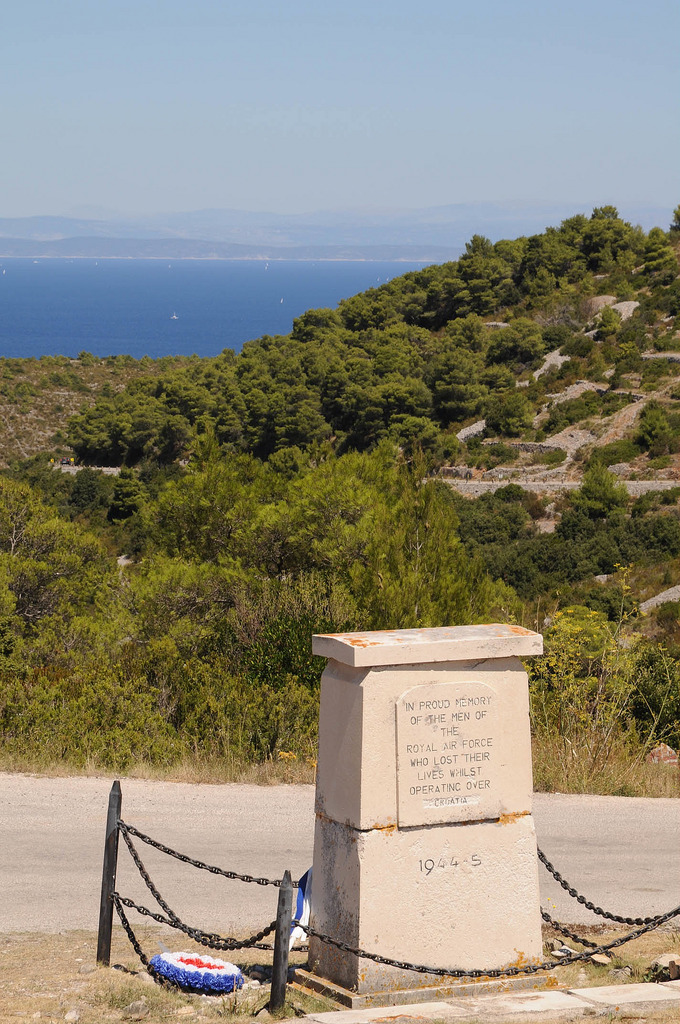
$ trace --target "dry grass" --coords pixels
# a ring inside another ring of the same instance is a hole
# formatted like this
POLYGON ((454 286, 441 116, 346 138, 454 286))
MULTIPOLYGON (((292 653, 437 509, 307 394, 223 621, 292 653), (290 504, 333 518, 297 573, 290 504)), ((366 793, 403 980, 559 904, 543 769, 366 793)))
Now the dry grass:
MULTIPOLYGON (((609 759, 593 768, 582 751, 574 747, 567 749, 560 737, 542 737, 533 738, 534 790, 540 792, 648 797, 680 797, 680 771, 672 766, 651 764, 632 756, 624 746, 615 749, 609 759)), ((316 764, 313 760, 281 759, 253 765, 234 760, 187 760, 171 766, 157 766, 142 762, 117 775, 130 778, 196 784, 242 783, 258 785, 315 784, 316 764)), ((62 761, 55 762, 0 753, 0 771, 56 777, 111 775, 110 767, 94 762, 75 768, 62 761)))
POLYGON ((576 741, 572 743, 558 736, 542 734, 532 739, 534 789, 539 792, 549 792, 646 797, 680 797, 680 772, 677 767, 647 763, 641 753, 633 754, 623 741, 612 745, 608 758, 601 758, 593 765, 586 749, 576 741))
MULTIPOLYGON (((118 777, 160 781, 215 785, 229 783, 238 783, 259 785, 300 784, 315 784, 316 764, 313 760, 282 759, 253 764, 232 760, 210 760, 186 760, 171 766, 157 766, 142 761, 123 772, 114 772, 118 777)), ((0 752, 0 771, 11 773, 28 774, 57 778, 87 776, 111 776, 111 767, 92 761, 80 767, 74 767, 63 761, 54 761, 0 752)))
MULTIPOLYGON (((96 937, 94 933, 81 931, 47 935, 35 933, 0 936, 0 1024, 16 1024, 18 1017, 51 1022, 63 1021, 69 1010, 78 1011, 80 1024, 96 1024, 126 1020, 125 1007, 143 999, 150 1010, 143 1020, 149 1024, 158 1024, 175 1018, 213 1022, 227 1018, 234 1024, 251 1019, 259 1009, 258 1020, 269 1019, 264 1008, 269 1000, 269 987, 263 984, 259 989, 243 989, 234 995, 205 997, 162 988, 152 981, 141 966, 121 928, 114 928, 111 963, 123 969, 97 967, 95 963, 96 937)), ((186 938, 174 939, 166 928, 139 927, 136 932, 149 957, 159 951, 159 940, 175 949, 206 952, 186 938)), ((290 991, 285 1016, 323 1011, 334 1008, 329 1002, 290 991)), ((246 974, 253 965, 271 963, 271 954, 264 951, 249 950, 219 956, 235 961, 246 974)), ((303 964, 306 954, 293 953, 290 962, 303 964)))
MULTIPOLYGON (((125 1007, 143 998, 150 1012, 143 1019, 150 1024, 183 1018, 214 1022, 227 1018, 234 1024, 251 1020, 258 1010, 258 1021, 269 1019, 264 1007, 268 1000, 268 988, 248 989, 228 997, 206 997, 165 990, 155 985, 143 971, 121 928, 114 928, 111 962, 124 969, 95 967, 96 935, 82 931, 47 935, 35 933, 0 936, 0 1024, 16 1024, 17 1017, 52 1022, 62 1021, 70 1010, 78 1011, 80 1024, 126 1021, 125 1007)), ((662 952, 680 952, 680 931, 656 930, 620 948, 610 967, 589 964, 568 966, 555 972, 561 988, 647 981, 650 962, 662 952), (628 965, 633 971, 628 979, 611 978, 611 970, 628 965)), ((138 935, 149 956, 158 951, 160 941, 175 948, 193 949, 191 941, 172 939, 167 928, 139 926, 138 935)), ((337 1008, 331 1002, 289 990, 291 1002, 286 1007, 286 1017, 337 1008)), ((239 952, 233 957, 246 974, 253 965, 269 963, 271 954, 256 950, 239 952)), ((582 932, 602 943, 624 932, 592 927, 582 932)), ((662 1024, 678 1018, 664 1010, 643 1016, 646 1021, 662 1024)), ((295 953, 291 960, 302 965, 306 954, 295 953)), ((632 1007, 627 1010, 630 1019, 638 1019, 632 1007)), ((555 934, 547 930, 544 935, 547 941, 555 934)))
MULTIPOLYGON (((649 970, 651 962, 662 953, 676 953, 680 959, 680 930, 677 926, 665 925, 611 951, 611 964, 607 966, 585 962, 570 965, 557 969, 556 974, 561 988, 573 988, 617 984, 635 984, 652 980, 649 970), (611 976, 611 972, 625 967, 631 968, 631 975, 626 979, 611 976)), ((602 945, 626 934, 630 929, 624 926, 602 925, 573 927, 574 932, 602 945)), ((553 939, 562 939, 560 935, 549 927, 544 927, 544 937, 548 945, 553 939)), ((586 948, 568 939, 564 939, 566 945, 580 951, 586 948)))

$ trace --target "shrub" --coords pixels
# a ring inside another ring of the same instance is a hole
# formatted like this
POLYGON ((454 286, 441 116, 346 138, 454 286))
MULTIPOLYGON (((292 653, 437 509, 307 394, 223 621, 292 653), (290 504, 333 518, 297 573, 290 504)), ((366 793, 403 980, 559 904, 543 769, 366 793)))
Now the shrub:
POLYGON ((552 466, 560 465, 567 459, 567 452, 559 447, 550 451, 535 453, 532 458, 532 464, 538 464, 552 466))
POLYGON ((609 466, 619 463, 633 461, 641 452, 641 448, 637 443, 629 439, 622 439, 596 449, 591 456, 589 461, 589 465, 599 464, 605 466, 609 466))

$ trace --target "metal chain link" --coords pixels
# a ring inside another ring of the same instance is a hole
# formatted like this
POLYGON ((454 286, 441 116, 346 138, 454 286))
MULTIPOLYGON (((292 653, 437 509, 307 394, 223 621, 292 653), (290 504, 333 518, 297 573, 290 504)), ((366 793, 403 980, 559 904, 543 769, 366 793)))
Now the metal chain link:
POLYGON ((555 920, 545 911, 541 907, 541 916, 543 920, 561 934, 583 945, 592 949, 597 948, 597 944, 571 931, 563 925, 555 920))
POLYGON ((126 897, 121 896, 118 892, 112 894, 112 898, 116 899, 124 906, 137 911, 140 915, 148 917, 159 923, 182 931, 199 944, 224 951, 248 948, 255 948, 272 951, 274 947, 260 941, 274 931, 276 926, 276 921, 272 921, 269 925, 246 940, 238 940, 232 937, 222 937, 215 933, 207 933, 183 924, 178 918, 172 919, 161 914, 156 913, 126 897))
POLYGON ((651 924, 664 915, 658 915, 654 917, 639 918, 631 918, 613 914, 605 910, 589 901, 567 882, 545 855, 540 848, 537 849, 538 857, 552 876, 567 893, 579 903, 600 917, 619 923, 631 925, 644 925, 651 924))
POLYGON ((121 905, 121 899, 115 891, 111 896, 113 903, 122 925, 131 944, 135 952, 148 973, 157 981, 162 984, 168 984, 169 980, 161 976, 150 963, 143 951, 140 944, 137 939, 126 915, 121 905))
MULTIPOLYGON (((253 883, 263 886, 271 885, 277 887, 281 887, 282 879, 270 879, 263 876, 259 877, 227 870, 206 863, 183 854, 153 839, 131 825, 119 818, 118 823, 119 831, 125 836, 129 834, 134 835, 143 842, 159 851, 184 863, 209 872, 213 874, 222 876, 231 880, 237 880, 249 883, 253 883)), ((293 886, 298 888, 298 883, 294 880, 293 886)))
MULTIPOLYGON (((199 944, 215 949, 231 949, 246 948, 255 944, 267 935, 272 933, 277 925, 274 921, 250 940, 240 941, 229 937, 224 938, 215 933, 208 933, 196 928, 186 925, 175 913, 162 896, 150 877, 130 837, 125 830, 121 830, 131 856, 145 884, 158 904, 167 916, 168 920, 161 920, 160 923, 166 923, 175 928, 182 931, 199 944)), ((147 916, 154 917, 154 913, 143 908, 140 912, 147 916)), ((127 905, 139 909, 131 900, 127 905)))
MULTIPOLYGON (((437 976, 479 978, 492 978, 532 974, 589 959, 595 953, 605 953, 626 943, 657 927, 662 923, 680 915, 680 905, 640 928, 622 937, 584 952, 571 955, 557 960, 546 961, 536 964, 498 969, 482 970, 469 970, 431 967, 394 959, 369 952, 332 938, 316 930, 308 924, 302 926, 306 933, 341 950, 372 961, 379 964, 423 974, 432 974, 437 976)), ((292 926, 298 926, 301 922, 294 920, 292 926)))

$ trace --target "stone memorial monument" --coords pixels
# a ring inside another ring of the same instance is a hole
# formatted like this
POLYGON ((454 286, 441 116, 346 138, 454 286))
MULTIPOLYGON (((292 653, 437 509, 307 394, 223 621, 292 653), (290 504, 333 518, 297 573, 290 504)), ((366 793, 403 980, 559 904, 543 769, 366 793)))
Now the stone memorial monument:
MULTIPOLYGON (((518 657, 542 653, 542 636, 514 625, 480 625, 445 628, 320 635, 313 638, 313 652, 329 659, 322 678, 311 916, 311 927, 349 945, 398 960, 444 968, 491 969, 540 960, 542 948, 535 832, 532 819, 532 776, 527 676, 518 657)), ((312 938, 310 942, 310 970, 330 991, 355 993, 379 1003, 381 993, 409 995, 443 985, 447 979, 380 965, 312 938)))

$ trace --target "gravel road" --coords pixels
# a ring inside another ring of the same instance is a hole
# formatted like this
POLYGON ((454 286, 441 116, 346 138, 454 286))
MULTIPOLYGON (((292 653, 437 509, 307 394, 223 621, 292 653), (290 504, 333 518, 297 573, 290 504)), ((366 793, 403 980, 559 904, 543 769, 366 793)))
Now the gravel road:
MULTIPOLYGON (((111 778, 47 778, 0 773, 0 932, 96 929, 105 821, 111 778)), ((647 916, 680 905, 680 800, 536 794, 534 812, 539 845, 567 879, 595 903, 624 916, 647 916)), ((313 837, 313 787, 304 786, 197 785, 123 779, 123 817, 136 827, 182 852, 232 870, 277 878, 288 867, 296 878, 311 864, 313 837)), ((144 861, 162 894, 187 923, 228 933, 260 928, 275 916, 277 889, 230 881, 195 870, 139 844, 144 861)), ((566 922, 595 923, 599 920, 569 897, 541 869, 542 901, 553 900, 558 909, 553 915, 566 922)), ((153 900, 139 879, 121 841, 118 890, 149 906, 153 900)))

